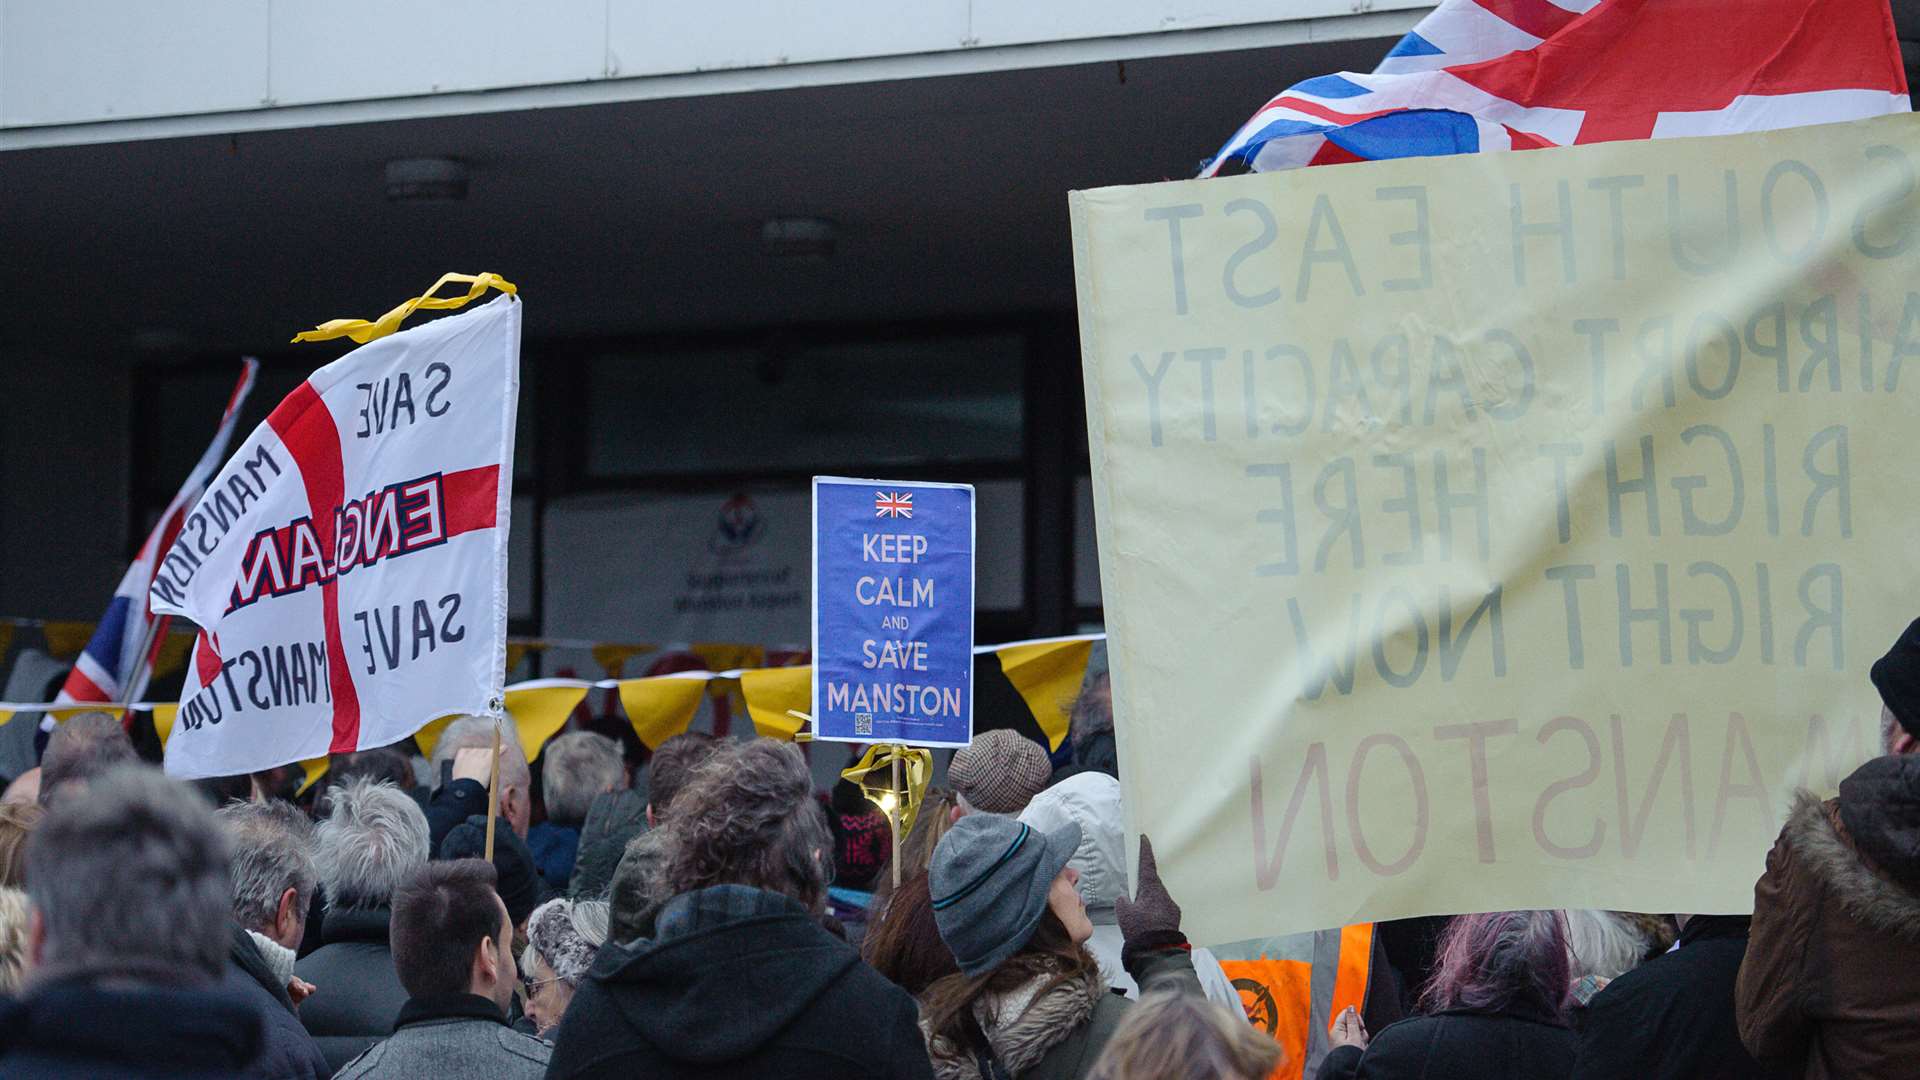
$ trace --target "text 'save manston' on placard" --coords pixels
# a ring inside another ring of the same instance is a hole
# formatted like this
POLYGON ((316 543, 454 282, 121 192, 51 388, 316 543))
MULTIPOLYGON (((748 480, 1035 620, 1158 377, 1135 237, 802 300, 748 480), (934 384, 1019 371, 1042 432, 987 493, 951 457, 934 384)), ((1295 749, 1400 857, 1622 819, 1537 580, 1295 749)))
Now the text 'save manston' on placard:
POLYGON ((1920 608, 1912 451, 1920 378, 1920 125, 1907 116, 1770 133, 1364 164, 1074 193, 1072 211, 1096 512, 1129 826, 1149 831, 1196 940, 1218 941, 1417 914, 1567 906, 1742 913, 1795 787, 1827 791, 1877 748, 1879 705, 1866 672, 1920 608))
POLYGON ((813 485, 813 721, 816 740, 958 747, 972 740, 975 495, 970 485, 815 477, 813 485))

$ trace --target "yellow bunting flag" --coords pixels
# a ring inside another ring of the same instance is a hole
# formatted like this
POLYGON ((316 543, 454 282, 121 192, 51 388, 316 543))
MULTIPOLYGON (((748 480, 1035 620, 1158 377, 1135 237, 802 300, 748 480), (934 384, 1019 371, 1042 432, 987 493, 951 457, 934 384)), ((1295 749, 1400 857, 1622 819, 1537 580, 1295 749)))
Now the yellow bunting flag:
POLYGON ((585 698, 587 687, 576 684, 563 683, 555 685, 541 680, 505 692, 505 708, 513 715, 522 747, 528 762, 536 760, 546 742, 563 728, 572 710, 585 698))
POLYGON ((595 660, 605 671, 609 678, 619 678, 624 674, 625 664, 634 657, 655 651, 656 646, 641 644, 602 643, 592 647, 592 654, 595 660))
POLYGON ((415 733, 414 739, 424 756, 431 758, 434 748, 445 729, 458 715, 455 714, 441 717, 428 723, 415 733))
POLYGON ((190 631, 182 631, 169 634, 164 640, 152 663, 151 676, 156 679, 163 678, 183 669, 192 650, 197 635, 190 631))
POLYGON ((303 795, 328 771, 330 764, 330 757, 326 756, 316 757, 299 762, 306 775, 295 795, 303 795))
POLYGON ((655 750, 668 739, 686 731, 698 709, 707 679, 664 676, 654 678, 623 680, 619 685, 620 701, 636 734, 649 750, 655 750))
POLYGON ((416 310, 452 310, 460 308, 483 294, 490 286, 510 295, 518 292, 516 286, 493 273, 474 275, 450 273, 444 275, 423 295, 403 302, 372 322, 360 319, 335 319, 322 323, 314 329, 295 334, 292 342, 326 341, 346 336, 359 345, 392 334, 416 310), (433 294, 450 282, 464 282, 471 285, 464 296, 438 297, 433 294))
POLYGON ((14 712, 6 710, 0 710, 0 726, 3 726, 12 719, 14 712))
POLYGON ((116 718, 123 718, 127 710, 124 706, 114 704, 88 703, 83 705, 47 710, 48 714, 52 715, 57 723, 63 723, 75 715, 92 712, 104 712, 116 718))
POLYGON ((1015 644, 996 650, 1003 672, 1028 705, 1036 721, 1048 739, 1050 749, 1057 750, 1068 735, 1070 712, 1081 688, 1091 653, 1092 639, 1015 644))
POLYGON ((756 733, 762 736, 791 741, 803 725, 802 721, 788 714, 790 710, 807 712, 811 710, 812 670, 809 666, 742 671, 741 686, 756 733))
POLYGON ((691 645, 690 651, 701 658, 712 672, 761 667, 765 663, 766 651, 763 646, 746 644, 705 642, 691 645))
POLYGON ((93 622, 77 621, 51 621, 41 624, 49 655, 58 660, 71 660, 78 656, 92 636, 97 624, 93 622))
POLYGON ((174 725, 179 707, 177 703, 172 704, 156 704, 153 708, 151 713, 155 730, 164 749, 174 725))
POLYGON ((505 671, 511 672, 518 668, 529 652, 538 652, 543 651, 548 647, 543 643, 517 642, 509 642, 506 647, 505 664, 505 671))

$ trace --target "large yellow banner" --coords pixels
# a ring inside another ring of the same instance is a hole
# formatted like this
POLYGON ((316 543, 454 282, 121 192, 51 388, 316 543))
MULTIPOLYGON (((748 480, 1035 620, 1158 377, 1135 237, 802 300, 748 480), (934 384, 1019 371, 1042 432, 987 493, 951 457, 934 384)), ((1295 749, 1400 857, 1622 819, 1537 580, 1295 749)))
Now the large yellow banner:
POLYGON ((1751 888, 1795 786, 1829 791, 1879 744, 1878 705, 1866 669, 1920 610, 1920 258, 1920 126, 1901 117, 1773 133, 1376 163, 1075 193, 1072 210, 1095 497, 1122 771, 1132 828, 1149 832, 1199 942, 1418 914, 1564 905, 1689 912, 1750 911, 1751 888))

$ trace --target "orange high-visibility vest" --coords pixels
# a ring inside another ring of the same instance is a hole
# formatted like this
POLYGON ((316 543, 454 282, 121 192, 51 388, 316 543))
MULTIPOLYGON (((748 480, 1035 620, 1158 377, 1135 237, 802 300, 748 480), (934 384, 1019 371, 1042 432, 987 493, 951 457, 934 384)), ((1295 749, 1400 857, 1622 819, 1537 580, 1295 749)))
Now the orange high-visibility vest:
POLYGON ((1310 1066, 1316 1069, 1330 1048, 1329 1026, 1347 1006, 1363 1011, 1369 981, 1374 927, 1369 923, 1314 933, 1250 940, 1212 948, 1225 973, 1238 991, 1251 1023, 1275 1037, 1286 1053, 1269 1080, 1303 1080, 1310 1066))

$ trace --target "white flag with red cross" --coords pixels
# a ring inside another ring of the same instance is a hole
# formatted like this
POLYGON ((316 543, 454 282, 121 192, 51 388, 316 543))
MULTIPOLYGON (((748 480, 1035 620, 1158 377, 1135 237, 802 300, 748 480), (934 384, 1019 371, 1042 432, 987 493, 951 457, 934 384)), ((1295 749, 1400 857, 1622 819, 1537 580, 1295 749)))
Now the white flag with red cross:
POLYGON ((202 628, 165 755, 166 771, 185 778, 241 774, 327 754, 389 745, 450 713, 498 714, 503 700, 509 516, 521 329, 520 301, 504 295, 483 306, 372 341, 313 373, 256 429, 208 487, 158 568, 150 595, 153 611, 190 618, 202 628))

